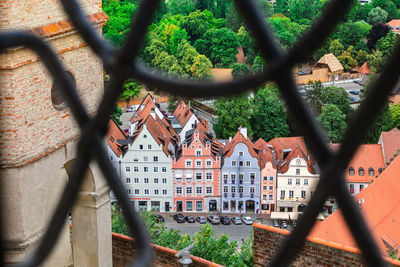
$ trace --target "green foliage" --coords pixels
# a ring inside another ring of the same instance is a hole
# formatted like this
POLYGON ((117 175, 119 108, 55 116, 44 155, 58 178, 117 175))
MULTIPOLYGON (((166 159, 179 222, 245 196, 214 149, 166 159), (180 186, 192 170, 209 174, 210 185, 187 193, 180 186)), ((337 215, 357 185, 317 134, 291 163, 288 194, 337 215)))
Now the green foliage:
POLYGON ((392 115, 393 125, 394 128, 396 128, 400 129, 400 104, 394 104, 390 107, 390 111, 392 115))
POLYGON ((381 51, 379 50, 373 50, 373 52, 367 56, 367 61, 370 67, 371 72, 375 72, 373 73, 379 72, 380 68, 384 61, 383 55, 381 51))
POLYGON ((289 16, 289 5, 288 5, 286 0, 276 0, 275 3, 275 14, 283 14, 285 16, 289 16))
POLYGON ((367 52, 363 50, 359 50, 356 56, 356 60, 359 66, 363 66, 361 65, 364 64, 367 60, 368 54, 367 52))
POLYGON ((379 39, 387 35, 388 32, 389 34, 390 29, 387 25, 380 23, 376 23, 378 24, 374 24, 369 33, 367 36, 367 45, 370 50, 376 49, 375 48, 376 44, 379 39))
POLYGON ((378 23, 386 23, 387 19, 388 13, 380 7, 375 7, 369 12, 367 20, 371 25, 378 23))
POLYGON ((123 90, 120 96, 121 101, 122 100, 126 100, 127 105, 127 109, 129 107, 129 103, 131 99, 140 93, 142 87, 140 83, 132 79, 126 80, 123 86, 123 90))
POLYGON ((103 1, 102 6, 105 13, 109 16, 109 20, 103 28, 103 32, 104 36, 112 42, 115 46, 120 46, 125 38, 129 30, 129 27, 132 15, 135 14, 137 7, 135 4, 130 1, 104 0, 103 1))
POLYGON ((316 15, 318 11, 317 6, 314 0, 291 0, 289 3, 289 16, 294 22, 299 23, 304 20, 310 21, 315 18, 316 15))
POLYGON ((341 87, 329 86, 330 87, 326 87, 323 89, 322 98, 322 102, 324 105, 328 104, 332 104, 338 107, 341 112, 345 115, 346 119, 346 121, 349 121, 353 112, 352 108, 351 108, 349 99, 348 94, 345 89, 341 87))
POLYGON ((376 121, 373 127, 369 130, 367 140, 365 140, 369 143, 372 143, 376 144, 378 142, 380 135, 382 131, 388 131, 392 129, 393 129, 393 118, 388 106, 387 104, 376 121))
POLYGON ((252 73, 252 69, 249 65, 245 64, 234 64, 232 70, 232 74, 233 78, 238 78, 249 75, 252 73))
POLYGON ((182 22, 181 27, 186 30, 190 38, 190 40, 192 44, 198 39, 202 37, 208 29, 214 28, 218 25, 218 29, 221 25, 218 24, 218 23, 214 18, 213 13, 205 9, 202 13, 200 10, 196 10, 196 11, 191 13, 187 16, 182 18, 182 22))
POLYGON ((273 86, 269 86, 266 88, 258 89, 256 92, 252 103, 253 107, 253 112, 251 116, 250 122, 254 133, 254 139, 262 138, 265 140, 270 140, 276 137, 285 137, 290 135, 289 127, 287 121, 286 112, 283 101, 281 99, 278 94, 278 90, 273 86))
POLYGON ((252 65, 254 71, 257 72, 263 71, 266 66, 266 64, 264 60, 261 56, 257 55, 254 60, 253 65, 253 67, 252 65))
POLYGON ((354 67, 357 65, 357 61, 352 57, 352 55, 349 51, 345 51, 338 57, 337 57, 339 61, 343 67, 346 71, 350 71, 352 67, 354 67))
POLYGON ((369 31, 369 30, 364 29, 367 27, 364 27, 363 23, 355 22, 350 22, 342 24, 339 30, 338 35, 339 40, 343 46, 347 49, 350 46, 356 46, 359 41, 359 40, 364 39, 369 31))
POLYGON ((382 9, 385 9, 387 5, 388 1, 386 0, 372 0, 371 3, 371 4, 374 8, 378 7, 382 9))
POLYGON ((131 236, 129 229, 123 218, 122 212, 120 210, 118 206, 118 205, 115 204, 111 206, 111 212, 112 228, 112 232, 117 233, 123 234, 124 235, 131 236))
POLYGON ((212 64, 208 58, 206 56, 198 54, 196 57, 194 62, 190 70, 192 77, 204 79, 211 79, 212 77, 211 71, 212 65, 212 64))
POLYGON ((388 21, 390 21, 390 20, 398 18, 398 11, 396 5, 393 1, 389 1, 388 5, 387 6, 386 10, 388 14, 388 21))
POLYGON ((381 51, 384 57, 388 56, 393 50, 398 40, 398 38, 396 34, 392 32, 389 32, 386 36, 379 39, 376 45, 376 49, 377 49, 381 51))
POLYGON ((334 39, 336 40, 331 41, 329 47, 329 51, 335 55, 337 57, 339 57, 344 51, 344 47, 338 39, 334 39))
POLYGON ((217 100, 215 104, 217 112, 217 123, 213 126, 217 137, 220 138, 226 139, 235 135, 238 130, 239 126, 247 127, 249 136, 252 136, 252 130, 249 122, 251 114, 251 107, 247 93, 246 95, 232 97, 220 98, 217 100))
POLYGON ((243 21, 240 16, 234 5, 233 1, 230 1, 227 8, 226 19, 226 27, 227 27, 232 30, 232 31, 237 32, 240 27, 245 25, 244 24, 243 21))
POLYGON ((168 52, 173 55, 176 55, 177 49, 179 45, 183 42, 187 41, 188 39, 187 33, 185 29, 181 29, 177 24, 180 24, 173 18, 164 18, 157 27, 154 32, 158 39, 164 44, 167 49, 168 52))
POLYGON ((168 11, 173 15, 181 14, 186 16, 187 15, 195 10, 195 5, 193 0, 168 0, 168 11))
POLYGON ((392 250, 388 248, 387 249, 387 253, 389 257, 393 259, 400 260, 400 257, 398 255, 398 251, 394 249, 392 250))
POLYGON ((121 116, 123 112, 122 108, 116 105, 115 104, 114 112, 112 114, 112 118, 119 124, 117 125, 122 125, 122 123, 120 119, 120 115, 121 116))
POLYGON ((305 91, 304 96, 309 106, 313 109, 316 114, 320 114, 321 112, 322 107, 323 103, 323 92, 324 88, 323 87, 322 82, 318 81, 314 83, 310 81, 306 87, 305 86, 305 91))
POLYGON ((276 15, 268 19, 268 21, 271 25, 280 42, 283 46, 287 48, 292 46, 298 38, 306 28, 305 26, 297 24, 297 23, 291 21, 289 18, 276 15))
POLYGON ((237 34, 240 46, 242 46, 246 60, 246 62, 251 64, 254 60, 256 55, 256 51, 255 42, 250 33, 246 31, 244 27, 242 27, 244 26, 240 27, 237 34))
POLYGON ((322 108, 322 112, 318 117, 318 119, 321 123, 330 142, 339 143, 346 128, 345 116, 336 105, 331 104, 327 104, 322 108))

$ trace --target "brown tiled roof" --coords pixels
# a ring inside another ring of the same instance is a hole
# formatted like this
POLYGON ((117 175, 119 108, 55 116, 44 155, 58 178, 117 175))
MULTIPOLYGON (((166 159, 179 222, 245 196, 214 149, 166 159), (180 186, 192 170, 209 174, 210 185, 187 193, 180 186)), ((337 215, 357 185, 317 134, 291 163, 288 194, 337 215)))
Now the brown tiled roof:
POLYGON ((395 128, 390 131, 386 132, 382 132, 380 140, 384 157, 385 163, 388 164, 395 157, 400 150, 400 131, 396 128, 395 128))
MULTIPOLYGON (((347 168, 345 173, 347 182, 361 183, 371 183, 379 173, 379 169, 385 166, 383 158, 382 149, 380 145, 376 144, 364 144, 360 145, 349 164, 347 168), (349 168, 354 168, 354 175, 352 176, 349 175, 349 168), (360 167, 364 169, 364 175, 362 176, 359 175, 359 171, 360 167), (369 169, 371 168, 375 171, 373 176, 369 176, 369 169)), ((336 150, 339 148, 340 144, 329 144, 332 150, 336 150)))
POLYGON ((261 164, 260 159, 258 155, 258 149, 257 152, 253 144, 249 137, 244 137, 240 131, 239 129, 238 131, 229 143, 224 147, 223 152, 223 158, 230 157, 234 151, 235 146, 239 143, 242 143, 246 145, 250 154, 253 158, 256 158, 261 169, 261 164))
MULTIPOLYGON (((386 247, 385 243, 389 245, 394 249, 400 248, 400 197, 399 175, 400 171, 400 156, 390 164, 376 180, 361 192, 354 197, 361 209, 368 226, 383 255, 387 255, 386 247)), ((322 222, 314 226, 310 236, 320 238, 329 241, 353 247, 358 247, 343 218, 342 214, 339 209, 322 222)))
POLYGON ((135 122, 139 122, 144 119, 147 118, 151 111, 156 108, 156 104, 154 102, 154 98, 148 93, 143 100, 141 104, 140 104, 130 120, 130 121, 133 125, 135 122))
POLYGON ((175 116, 178 121, 183 128, 192 115, 193 113, 183 100, 181 100, 177 107, 175 109, 172 115, 175 116))
POLYGON ((107 142, 109 146, 118 157, 120 157, 125 151, 124 147, 119 144, 118 145, 118 140, 125 140, 127 139, 125 135, 121 129, 116 122, 112 119, 110 119, 109 122, 108 127, 107 138, 107 142))
POLYGON ((359 73, 364 74, 369 74, 370 72, 370 70, 368 62, 365 62, 358 70, 359 73))

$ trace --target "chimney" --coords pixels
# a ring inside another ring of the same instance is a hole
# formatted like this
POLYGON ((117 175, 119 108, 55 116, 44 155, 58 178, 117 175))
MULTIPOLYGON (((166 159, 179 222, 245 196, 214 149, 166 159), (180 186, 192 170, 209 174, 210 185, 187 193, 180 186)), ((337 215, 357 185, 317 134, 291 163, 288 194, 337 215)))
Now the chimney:
POLYGON ((232 140, 232 137, 229 137, 229 142, 233 141, 232 140))
POLYGON ((150 114, 153 118, 155 121, 156 119, 156 117, 154 116, 156 116, 154 108, 152 108, 150 114))
POLYGON ((247 139, 247 128, 245 127, 239 127, 239 130, 242 135, 247 139))

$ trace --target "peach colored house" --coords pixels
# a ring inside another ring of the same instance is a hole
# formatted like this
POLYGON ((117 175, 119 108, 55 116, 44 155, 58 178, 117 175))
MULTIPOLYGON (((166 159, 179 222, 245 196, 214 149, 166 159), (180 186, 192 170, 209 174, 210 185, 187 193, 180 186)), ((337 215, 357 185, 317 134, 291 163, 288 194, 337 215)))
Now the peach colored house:
POLYGON ((400 19, 395 19, 393 20, 392 20, 386 24, 386 25, 390 27, 391 31, 395 33, 400 34, 400 19))
POLYGON ((172 163, 173 173, 173 210, 177 212, 203 212, 216 211, 220 210, 220 180, 221 154, 222 150, 221 146, 206 130, 202 123, 198 123, 196 127, 187 132, 185 141, 181 144, 172 163))

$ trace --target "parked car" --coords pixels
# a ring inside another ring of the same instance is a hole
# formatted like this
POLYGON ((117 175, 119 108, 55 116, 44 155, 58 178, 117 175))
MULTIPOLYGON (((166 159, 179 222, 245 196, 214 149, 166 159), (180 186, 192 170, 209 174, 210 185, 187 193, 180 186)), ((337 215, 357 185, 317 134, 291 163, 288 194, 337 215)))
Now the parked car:
POLYGON ((286 229, 288 226, 286 221, 284 221, 286 220, 282 221, 282 228, 286 229))
POLYGON ((279 228, 279 224, 277 220, 273 220, 273 226, 277 228, 279 228))
POLYGON ((156 216, 156 220, 158 223, 163 222, 165 222, 165 219, 163 218, 164 217, 158 214, 156 216))
POLYGON ((360 92, 356 90, 352 90, 350 91, 349 92, 349 93, 355 95, 359 95, 360 92))
POLYGON ((252 225, 253 223, 252 219, 249 217, 243 217, 243 219, 242 219, 244 224, 248 225, 252 225))
POLYGON ((241 217, 233 217, 231 220, 233 224, 238 225, 242 224, 242 222, 240 218, 241 217))
POLYGON ((301 70, 303 71, 299 71, 298 74, 299 76, 308 74, 308 71, 301 70))
POLYGON ((179 214, 175 214, 173 217, 174 220, 178 223, 184 223, 185 221, 184 217, 182 213, 177 213, 179 214))
POLYGON ((355 102, 356 100, 356 98, 351 96, 349 97, 350 101, 351 102, 355 102))
POLYGON ((190 216, 186 216, 185 219, 188 223, 194 223, 195 222, 195 218, 193 216, 189 215, 190 216))
POLYGON ((198 216, 196 219, 197 222, 201 224, 205 224, 207 221, 205 217, 203 216, 198 216))
POLYGON ((231 223, 229 217, 225 216, 221 216, 220 220, 221 224, 225 225, 229 225, 231 223))
POLYGON ((218 216, 214 215, 209 215, 208 217, 207 215, 207 220, 212 224, 220 224, 220 218, 218 216))

